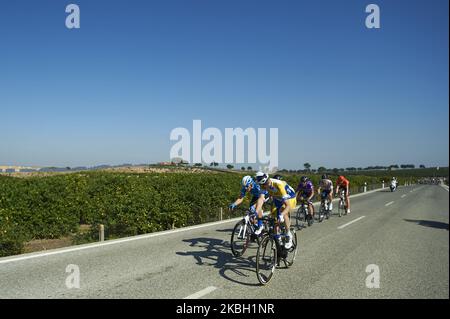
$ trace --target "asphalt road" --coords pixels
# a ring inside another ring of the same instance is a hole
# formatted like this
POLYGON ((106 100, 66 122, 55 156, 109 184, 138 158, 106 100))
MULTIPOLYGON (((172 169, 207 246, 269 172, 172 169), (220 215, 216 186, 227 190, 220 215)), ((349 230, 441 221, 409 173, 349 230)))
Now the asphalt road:
POLYGON ((249 249, 242 258, 232 257, 229 246, 230 233, 236 221, 231 221, 206 225, 199 227, 136 237, 96 244, 77 246, 73 248, 28 254, 0 259, 0 298, 236 298, 449 298, 449 195, 448 188, 432 185, 415 185, 400 188, 391 194, 388 189, 352 198, 352 214, 340 218, 335 215, 330 219, 298 232, 300 246, 295 264, 290 269, 276 269, 273 280, 265 287, 260 286, 255 273, 255 248, 249 249), (80 288, 69 288, 65 285, 67 278, 74 275, 65 271, 68 265, 75 265, 79 268, 80 288), (367 278, 377 267, 379 271, 379 288, 368 288, 366 284, 367 278))

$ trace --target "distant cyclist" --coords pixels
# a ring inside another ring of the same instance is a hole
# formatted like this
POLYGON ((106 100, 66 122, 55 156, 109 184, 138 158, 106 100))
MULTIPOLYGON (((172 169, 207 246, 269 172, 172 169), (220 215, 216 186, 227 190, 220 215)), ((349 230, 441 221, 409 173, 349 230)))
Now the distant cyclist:
POLYGON ((350 214, 350 209, 349 190, 349 182, 343 175, 339 176, 336 182, 336 191, 335 193, 336 197, 339 193, 339 191, 343 189, 345 192, 345 199, 347 211, 347 212, 345 213, 350 214))
POLYGON ((318 191, 318 195, 320 195, 322 200, 328 198, 329 206, 327 210, 332 211, 333 190, 333 182, 328 178, 327 174, 323 174, 321 179, 319 183, 318 191))
POLYGON ((240 194, 237 200, 228 206, 231 211, 242 203, 246 194, 249 193, 253 196, 250 201, 250 211, 258 214, 258 221, 257 228, 254 234, 258 235, 262 232, 263 228, 262 216, 263 210, 262 208, 268 193, 264 190, 255 182, 251 176, 243 176, 241 183, 242 186, 240 194))
POLYGON ((398 179, 397 181, 396 177, 392 177, 392 183, 394 183, 396 188, 398 187, 398 179))
POLYGON ((314 221, 314 217, 315 213, 313 204, 312 203, 312 199, 314 196, 314 188, 313 184, 309 179, 307 176, 302 176, 298 185, 296 192, 296 197, 299 202, 304 201, 307 203, 308 207, 309 213, 307 218, 312 222, 314 221))
POLYGON ((256 181, 261 185, 262 189, 266 190, 272 198, 274 206, 271 213, 277 212, 277 217, 280 221, 285 223, 288 239, 288 240, 285 244, 285 249, 290 249, 293 244, 292 240, 293 236, 290 230, 290 220, 289 215, 291 210, 295 209, 296 205, 296 200, 295 193, 294 189, 285 182, 277 179, 269 178, 269 175, 263 172, 258 172, 256 175, 256 181))

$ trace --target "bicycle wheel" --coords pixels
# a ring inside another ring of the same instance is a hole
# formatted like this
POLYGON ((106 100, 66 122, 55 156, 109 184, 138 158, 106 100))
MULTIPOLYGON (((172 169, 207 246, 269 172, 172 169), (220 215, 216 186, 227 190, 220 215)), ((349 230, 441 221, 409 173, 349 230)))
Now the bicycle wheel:
POLYGON ((325 208, 323 202, 320 207, 318 217, 318 221, 321 222, 323 221, 325 213, 325 208))
POLYGON ((342 199, 339 203, 338 208, 338 213, 339 217, 342 217, 343 211, 343 204, 342 199))
POLYGON ((284 262, 287 268, 293 265, 294 262, 296 257, 297 251, 298 246, 297 235, 294 228, 292 226, 291 228, 291 232, 293 236, 293 244, 291 248, 287 250, 287 256, 284 260, 284 262))
POLYGON ((311 227, 314 222, 314 216, 313 216, 309 214, 307 214, 306 218, 308 226, 311 227))
POLYGON ((296 212, 296 223, 295 225, 297 229, 301 229, 299 228, 303 225, 301 225, 301 220, 302 216, 301 207, 299 207, 296 212))
POLYGON ((231 249, 234 256, 237 257, 242 256, 245 252, 248 246, 250 239, 251 232, 249 228, 249 225, 245 222, 244 218, 236 224, 233 230, 231 237, 231 249))
POLYGON ((256 272, 258 280, 262 285, 266 285, 271 279, 275 270, 277 262, 277 249, 276 244, 273 238, 269 235, 263 238, 258 249, 256 259, 256 272))

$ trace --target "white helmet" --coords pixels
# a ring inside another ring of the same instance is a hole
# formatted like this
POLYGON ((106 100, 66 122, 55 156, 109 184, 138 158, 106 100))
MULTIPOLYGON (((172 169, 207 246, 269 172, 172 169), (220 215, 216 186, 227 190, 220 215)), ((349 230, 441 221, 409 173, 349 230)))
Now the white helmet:
POLYGON ((260 171, 256 173, 256 180, 258 184, 265 184, 269 178, 269 175, 263 172, 260 171))
POLYGON ((251 176, 244 176, 242 179, 242 180, 241 184, 246 188, 251 184, 253 183, 253 180, 251 176))

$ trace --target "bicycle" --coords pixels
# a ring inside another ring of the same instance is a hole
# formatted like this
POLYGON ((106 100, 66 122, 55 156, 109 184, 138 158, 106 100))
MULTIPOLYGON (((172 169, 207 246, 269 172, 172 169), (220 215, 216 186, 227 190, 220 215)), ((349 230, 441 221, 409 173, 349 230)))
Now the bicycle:
POLYGON ((246 210, 245 215, 234 227, 231 237, 231 242, 230 242, 232 253, 235 257, 239 257, 243 255, 251 242, 255 240, 259 246, 260 240, 259 236, 255 234, 255 228, 257 227, 255 222, 257 217, 257 213, 250 208, 246 210))
POLYGON ((345 202, 345 190, 343 189, 341 189, 339 193, 339 198, 338 213, 339 217, 342 217, 342 215, 346 215, 347 213, 347 208, 345 202))
POLYGON ((306 222, 310 227, 313 223, 314 219, 310 214, 309 209, 309 205, 310 203, 303 199, 301 202, 300 206, 296 213, 296 226, 298 230, 300 224, 302 229, 304 226, 306 222))
POLYGON ((280 266, 282 260, 287 268, 293 265, 297 252, 297 237, 294 226, 290 228, 293 237, 292 240, 293 243, 291 248, 287 249, 284 246, 288 239, 284 224, 280 227, 279 222, 272 217, 263 217, 268 226, 268 231, 264 233, 259 245, 256 257, 256 272, 258 280, 261 285, 267 285, 272 278, 276 267, 280 266))
POLYGON ((322 222, 324 218, 329 219, 331 216, 331 212, 329 208, 330 203, 328 198, 328 194, 327 196, 324 196, 324 194, 321 194, 321 202, 319 210, 319 222, 322 222))
POLYGON ((296 212, 296 222, 295 227, 298 229, 304 228, 307 221, 307 215, 309 214, 308 207, 305 203, 306 202, 302 201, 299 207, 296 212))

